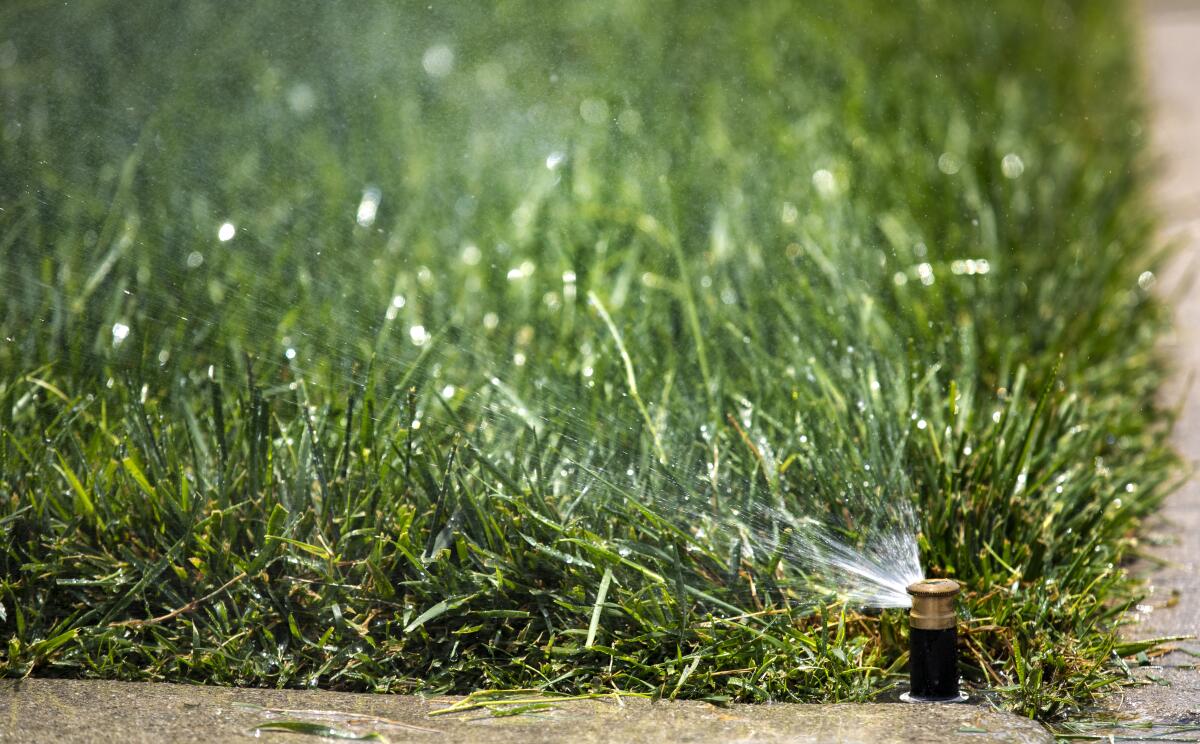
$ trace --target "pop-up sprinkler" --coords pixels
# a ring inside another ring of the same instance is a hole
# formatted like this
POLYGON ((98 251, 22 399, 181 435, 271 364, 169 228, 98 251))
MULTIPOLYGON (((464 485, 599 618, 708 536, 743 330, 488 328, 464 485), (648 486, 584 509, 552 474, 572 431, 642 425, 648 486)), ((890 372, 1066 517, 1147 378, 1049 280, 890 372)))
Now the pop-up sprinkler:
POLYGON ((909 585, 906 590, 913 597, 910 616, 910 690, 901 697, 908 702, 960 702, 966 700, 966 695, 960 692, 958 681, 956 644, 957 640, 955 600, 960 591, 959 583, 948 579, 926 579, 909 585))

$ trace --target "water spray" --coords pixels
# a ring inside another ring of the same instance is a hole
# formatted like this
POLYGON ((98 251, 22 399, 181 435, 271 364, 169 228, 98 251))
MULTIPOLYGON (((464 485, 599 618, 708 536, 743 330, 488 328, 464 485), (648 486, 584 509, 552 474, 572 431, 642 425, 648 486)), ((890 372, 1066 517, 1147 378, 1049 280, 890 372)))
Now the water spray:
POLYGON ((947 579, 926 579, 909 584, 905 590, 913 598, 910 614, 910 690, 901 697, 907 702, 962 702, 967 696, 959 691, 956 647, 957 637, 955 601, 961 587, 957 582, 947 579))

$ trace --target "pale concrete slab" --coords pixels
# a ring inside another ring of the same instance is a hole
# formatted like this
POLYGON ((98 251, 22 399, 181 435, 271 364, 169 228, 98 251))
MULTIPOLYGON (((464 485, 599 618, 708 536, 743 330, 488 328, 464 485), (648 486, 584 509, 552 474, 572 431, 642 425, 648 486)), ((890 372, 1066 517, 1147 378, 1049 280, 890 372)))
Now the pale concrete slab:
MULTIPOLYGON (((1200 636, 1200 476, 1200 387, 1200 284, 1194 277, 1200 266, 1200 1, 1150 0, 1141 3, 1144 63, 1153 111, 1152 141, 1160 169, 1155 195, 1164 220, 1164 237, 1178 246, 1178 252, 1160 278, 1161 295, 1172 304, 1174 328, 1163 346, 1172 365, 1172 376, 1162 393, 1162 402, 1169 407, 1183 405, 1171 441, 1193 471, 1187 483, 1169 497, 1150 535, 1162 544, 1151 551, 1163 564, 1148 570, 1150 594, 1127 630, 1129 637, 1141 639, 1177 635, 1200 636)), ((1119 712, 1163 724, 1200 722, 1200 644, 1194 640, 1176 643, 1178 650, 1135 672, 1147 685, 1127 689, 1114 701, 1119 712)))
POLYGON ((329 726, 361 736, 376 733, 392 742, 527 744, 568 741, 573 744, 661 742, 751 742, 804 744, 920 742, 931 744, 1048 744, 1055 739, 1034 721, 975 705, 855 704, 825 705, 776 704, 717 707, 698 701, 659 702, 627 697, 552 703, 549 707, 501 718, 479 709, 438 716, 430 713, 460 702, 463 698, 224 688, 155 683, 32 679, 0 681, 0 741, 112 742, 162 742, 317 741, 321 739, 257 728, 273 722, 300 721, 329 726))

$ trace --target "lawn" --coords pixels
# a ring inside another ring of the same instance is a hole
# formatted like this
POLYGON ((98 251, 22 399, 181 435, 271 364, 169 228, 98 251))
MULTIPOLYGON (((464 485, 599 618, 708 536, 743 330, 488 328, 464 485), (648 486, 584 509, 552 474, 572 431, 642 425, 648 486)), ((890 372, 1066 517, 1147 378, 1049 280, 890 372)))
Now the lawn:
POLYGON ((0 638, 0 673, 395 692, 527 688, 562 693, 614 692, 732 701, 872 699, 903 682, 907 632, 903 611, 859 608, 808 551, 811 525, 869 553, 892 534, 916 534, 925 571, 964 583, 959 646, 964 678, 1015 711, 1049 718, 1125 679, 1115 623, 1139 590, 1121 568, 1136 552, 1136 529, 1169 487, 1174 465, 1154 396, 1163 372, 1153 347, 1165 314, 1150 295, 1156 267, 1145 136, 1129 11, 1124 2, 754 2, 238 3, 19 0, 0 7, 0 638))

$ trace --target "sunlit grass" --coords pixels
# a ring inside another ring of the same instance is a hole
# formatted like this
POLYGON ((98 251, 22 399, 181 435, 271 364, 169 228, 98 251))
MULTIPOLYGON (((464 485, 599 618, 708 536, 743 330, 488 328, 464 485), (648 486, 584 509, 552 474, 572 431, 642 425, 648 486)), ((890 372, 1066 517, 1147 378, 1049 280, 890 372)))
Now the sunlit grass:
POLYGON ((787 514, 814 517, 854 542, 898 523, 913 503, 925 567, 964 582, 963 675, 1025 713, 1049 716, 1123 678, 1113 625, 1135 589, 1122 572, 1139 521, 1160 499, 1171 463, 1152 396, 1161 375, 1151 350, 1161 314, 1153 301, 1140 119, 1123 4, 834 5, 677 3, 499 4, 497 8, 265 2, 242 6, 38 5, 0 10, 0 596, 3 672, 391 691, 535 688, 569 695, 609 691, 736 701, 870 699, 903 678, 905 628, 899 612, 860 613, 823 594, 793 560, 787 514))

